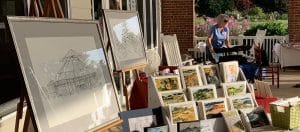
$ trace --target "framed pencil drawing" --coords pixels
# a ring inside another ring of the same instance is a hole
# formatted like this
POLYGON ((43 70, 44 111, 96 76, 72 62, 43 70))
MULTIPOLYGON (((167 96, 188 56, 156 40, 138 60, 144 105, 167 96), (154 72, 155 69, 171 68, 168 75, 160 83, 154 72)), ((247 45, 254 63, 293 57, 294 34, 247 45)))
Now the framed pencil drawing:
POLYGON ((19 62, 21 68, 29 99, 29 102, 32 108, 34 117, 33 121, 37 124, 38 131, 48 132, 49 131, 62 131, 66 130, 76 132, 80 132, 89 130, 106 125, 120 119, 118 115, 120 108, 117 99, 114 82, 111 75, 110 68, 107 62, 106 55, 104 51, 101 38, 98 29, 98 23, 94 21, 87 21, 41 18, 17 17, 8 17, 8 22, 13 39, 19 62))
POLYGON ((203 84, 200 73, 199 68, 199 66, 198 65, 195 65, 191 66, 183 66, 179 68, 180 70, 181 77, 184 88, 189 88, 193 87, 202 86, 203 84))
POLYGON ((106 26, 108 30, 108 35, 110 40, 112 52, 114 57, 115 65, 115 69, 117 70, 121 70, 125 68, 130 68, 136 66, 147 64, 145 49, 145 48, 139 17, 137 12, 128 11, 108 10, 103 10, 104 14, 106 23, 106 26))

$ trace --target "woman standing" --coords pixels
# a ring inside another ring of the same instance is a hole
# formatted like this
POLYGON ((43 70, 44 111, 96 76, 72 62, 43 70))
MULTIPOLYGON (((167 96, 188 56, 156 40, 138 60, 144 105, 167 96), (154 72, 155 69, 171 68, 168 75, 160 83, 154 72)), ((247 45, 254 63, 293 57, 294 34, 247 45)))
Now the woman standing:
POLYGON ((224 14, 221 14, 216 17, 217 24, 212 27, 209 34, 208 39, 208 46, 209 50, 211 53, 216 63, 220 62, 219 61, 219 57, 223 55, 222 53, 215 53, 217 50, 224 47, 224 43, 225 45, 228 49, 230 45, 229 32, 229 28, 227 27, 226 26, 229 20, 229 18, 228 16, 224 14))

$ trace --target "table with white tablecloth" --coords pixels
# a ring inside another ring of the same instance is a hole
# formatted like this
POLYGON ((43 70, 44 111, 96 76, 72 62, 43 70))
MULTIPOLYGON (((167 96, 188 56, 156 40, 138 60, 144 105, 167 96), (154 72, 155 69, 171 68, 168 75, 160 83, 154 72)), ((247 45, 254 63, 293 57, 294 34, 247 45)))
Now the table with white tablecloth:
POLYGON ((298 49, 290 47, 284 46, 280 46, 280 59, 279 57, 280 63, 282 68, 286 67, 295 66, 300 66, 300 58, 299 60, 300 54, 300 49, 298 49))

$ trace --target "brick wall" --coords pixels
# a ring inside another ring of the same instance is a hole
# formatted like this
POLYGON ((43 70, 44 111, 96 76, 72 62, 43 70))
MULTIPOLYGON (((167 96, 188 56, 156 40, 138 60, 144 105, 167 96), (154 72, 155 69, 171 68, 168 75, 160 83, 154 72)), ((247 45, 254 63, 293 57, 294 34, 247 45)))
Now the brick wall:
POLYGON ((296 43, 300 44, 300 0, 289 0, 289 4, 288 7, 289 5, 288 16, 288 25, 289 41, 292 43, 296 43))
POLYGON ((194 6, 194 0, 161 0, 161 15, 162 33, 166 35, 172 34, 176 34, 178 39, 181 54, 186 53, 188 48, 192 48, 193 47, 194 35, 194 6))

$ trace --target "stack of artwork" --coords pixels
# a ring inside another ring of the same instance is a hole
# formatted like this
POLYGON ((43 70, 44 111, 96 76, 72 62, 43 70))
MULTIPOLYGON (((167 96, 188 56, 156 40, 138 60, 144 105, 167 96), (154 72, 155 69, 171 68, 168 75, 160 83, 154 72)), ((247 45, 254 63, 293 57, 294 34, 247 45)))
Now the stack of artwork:
POLYGON ((169 75, 152 77, 152 80, 161 105, 166 112, 171 123, 168 125, 173 125, 177 126, 177 130, 181 132, 190 131, 213 131, 213 127, 210 123, 206 126, 201 126, 201 121, 219 118, 225 118, 226 124, 230 131, 246 131, 246 126, 242 120, 238 112, 239 110, 250 109, 254 109, 257 104, 247 88, 247 82, 241 79, 240 70, 237 62, 231 61, 233 62, 224 62, 219 65, 201 65, 185 66, 179 67, 180 75, 169 75))

